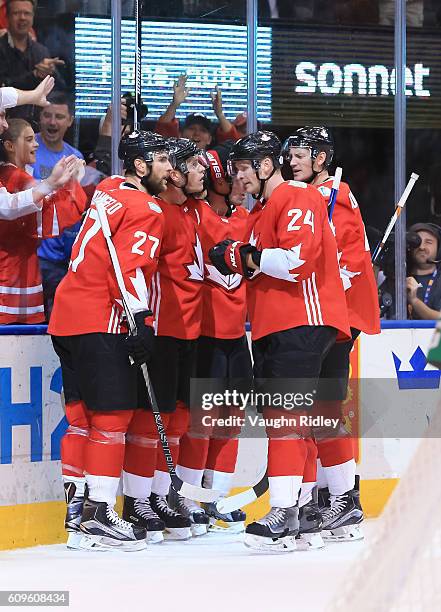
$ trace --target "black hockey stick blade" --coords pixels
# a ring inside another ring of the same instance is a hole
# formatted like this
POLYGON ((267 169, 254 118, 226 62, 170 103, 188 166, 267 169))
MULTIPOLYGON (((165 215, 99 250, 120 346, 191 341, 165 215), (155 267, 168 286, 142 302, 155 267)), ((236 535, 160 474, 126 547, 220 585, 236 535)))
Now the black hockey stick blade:
POLYGON ((267 473, 266 471, 262 478, 257 484, 243 492, 224 498, 218 501, 216 505, 217 510, 223 515, 243 507, 251 503, 263 495, 269 489, 269 483, 267 473))

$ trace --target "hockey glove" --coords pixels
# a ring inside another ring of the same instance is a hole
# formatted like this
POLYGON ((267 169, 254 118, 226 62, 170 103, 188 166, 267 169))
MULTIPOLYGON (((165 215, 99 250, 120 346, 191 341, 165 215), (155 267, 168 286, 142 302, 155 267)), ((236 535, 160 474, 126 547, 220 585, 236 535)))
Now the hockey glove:
POLYGON ((255 270, 248 267, 246 262, 248 254, 251 254, 254 263, 259 267, 261 252, 250 244, 239 241, 235 241, 231 239, 226 239, 212 247, 209 252, 210 259, 213 264, 221 274, 226 275, 238 273, 246 278, 251 278, 255 270))
POLYGON ((154 337, 154 332, 153 328, 145 324, 145 318, 153 314, 149 311, 142 311, 135 314, 134 318, 136 326, 136 335, 127 334, 125 341, 128 354, 133 360, 134 365, 140 365, 149 361, 153 353, 154 337))

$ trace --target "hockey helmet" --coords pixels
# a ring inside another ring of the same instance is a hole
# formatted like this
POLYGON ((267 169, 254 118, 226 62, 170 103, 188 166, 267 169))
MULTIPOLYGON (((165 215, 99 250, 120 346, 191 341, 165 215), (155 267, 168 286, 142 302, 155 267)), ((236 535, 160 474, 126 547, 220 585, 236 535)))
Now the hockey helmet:
POLYGON ((234 166, 234 161, 247 160, 251 161, 254 170, 258 172, 261 160, 267 157, 273 160, 274 170, 282 167, 283 159, 281 152, 282 147, 279 139, 273 132, 267 131, 257 131, 242 138, 235 143, 230 153, 228 163, 228 174, 233 177, 236 173, 234 166))
POLYGON ((334 144, 333 139, 328 129, 324 126, 318 126, 312 127, 308 126, 297 129, 295 133, 287 138, 283 145, 282 151, 284 157, 288 162, 290 159, 290 148, 294 147, 310 149, 311 155, 311 159, 315 160, 320 152, 326 152, 325 168, 331 164, 334 154, 334 144))
MULTIPOLYGON (((124 169, 133 169, 133 160, 140 158, 150 163, 153 162, 155 153, 162 151, 169 153, 169 147, 165 138, 158 134, 148 131, 139 131, 135 130, 121 139, 118 150, 118 156, 124 163, 124 169)), ((170 162, 173 164, 172 156, 170 156, 170 162)))
POLYGON ((167 141, 169 149, 175 161, 174 167, 183 174, 188 174, 189 170, 187 166, 187 160, 192 157, 197 156, 199 161, 204 167, 208 167, 208 162, 206 162, 203 153, 196 144, 196 143, 189 139, 185 138, 168 138, 167 141))

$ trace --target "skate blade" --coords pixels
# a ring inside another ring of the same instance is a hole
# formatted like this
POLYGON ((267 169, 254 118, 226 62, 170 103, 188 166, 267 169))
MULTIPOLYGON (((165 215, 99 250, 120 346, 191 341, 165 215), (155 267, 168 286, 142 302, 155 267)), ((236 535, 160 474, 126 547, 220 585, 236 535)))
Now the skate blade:
POLYGON ((329 530, 323 530, 322 533, 323 538, 325 541, 338 542, 356 541, 364 539, 364 535, 360 525, 356 524, 329 530))
POLYGON ((320 532, 310 533, 299 534, 296 538, 297 551, 304 551, 320 549, 325 547, 325 543, 320 532))
POLYGON ((246 533, 245 532, 244 542, 245 546, 249 548, 263 552, 276 553, 280 553, 291 552, 297 550, 296 541, 295 536, 286 536, 282 538, 277 538, 273 539, 246 533))
POLYGON ((207 524, 201 524, 193 523, 191 526, 191 532, 192 536, 196 537, 204 535, 207 533, 209 525, 207 524))
POLYGON ((70 550, 78 550, 81 548, 80 544, 83 538, 84 537, 82 533, 77 531, 68 531, 68 538, 66 544, 67 548, 70 550))
POLYGON ((186 528, 166 528, 164 535, 164 540, 186 540, 191 539, 192 535, 191 529, 190 527, 186 528))
POLYGON ((210 532, 225 533, 232 534, 237 534, 241 533, 245 531, 245 522, 232 522, 218 521, 210 524, 209 529, 210 532))
POLYGON ((148 545, 153 544, 158 544, 163 542, 164 540, 164 535, 162 531, 147 531, 146 541, 148 545))
POLYGON ((101 552, 111 551, 133 552, 146 549, 147 545, 145 539, 127 542, 128 541, 121 541, 105 536, 100 536, 84 534, 81 540, 79 547, 80 549, 85 550, 101 552))

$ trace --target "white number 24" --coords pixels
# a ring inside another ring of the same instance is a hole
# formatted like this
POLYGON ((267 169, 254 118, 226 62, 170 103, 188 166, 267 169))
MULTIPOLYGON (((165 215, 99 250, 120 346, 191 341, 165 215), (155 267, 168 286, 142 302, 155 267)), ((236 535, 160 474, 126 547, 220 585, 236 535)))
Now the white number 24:
MULTIPOLYGON (((301 225, 296 225, 304 212, 300 209, 292 209, 288 211, 288 216, 292 218, 287 227, 287 231, 297 231, 301 229, 301 225)), ((312 211, 308 209, 304 215, 303 224, 310 225, 310 226, 314 234, 314 215, 312 211)))

